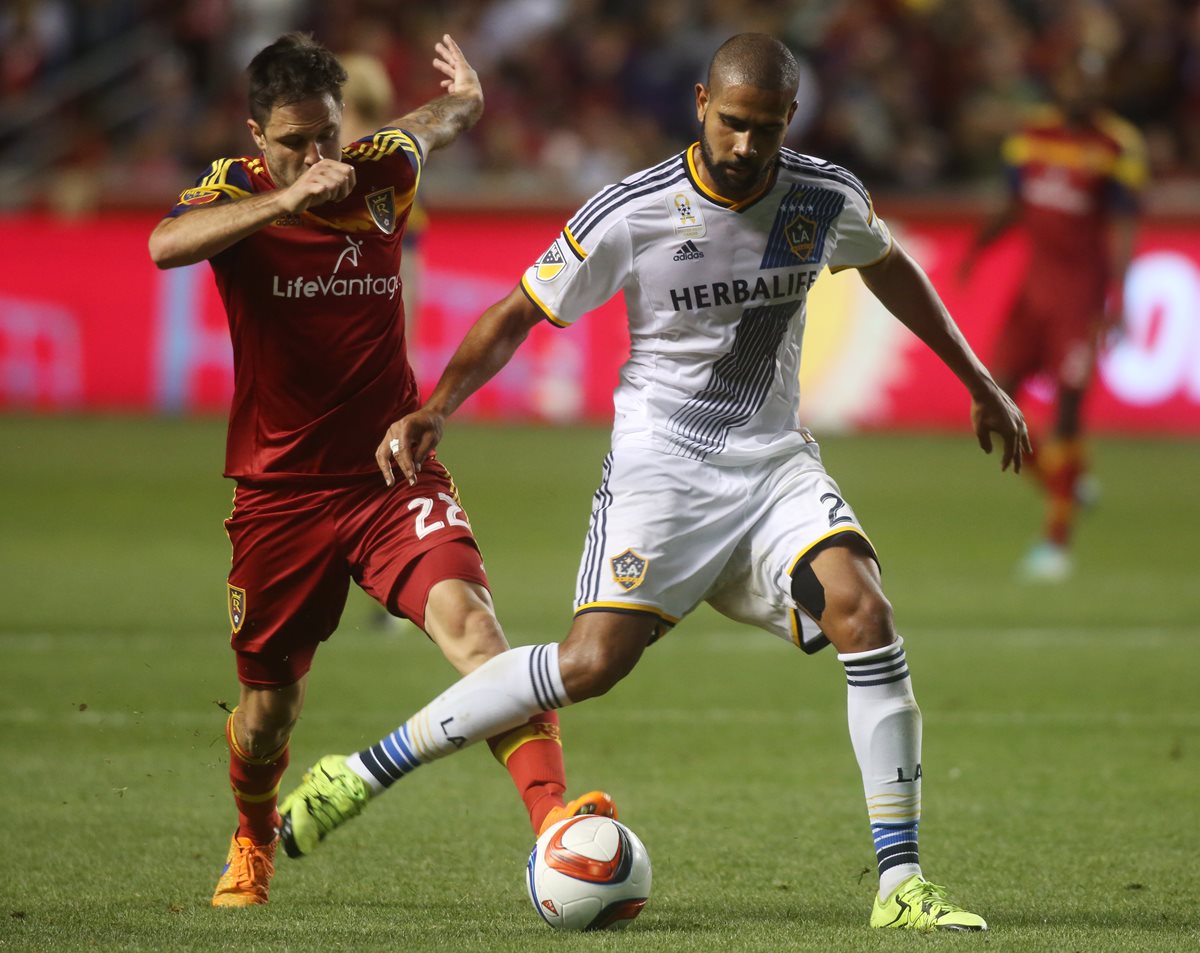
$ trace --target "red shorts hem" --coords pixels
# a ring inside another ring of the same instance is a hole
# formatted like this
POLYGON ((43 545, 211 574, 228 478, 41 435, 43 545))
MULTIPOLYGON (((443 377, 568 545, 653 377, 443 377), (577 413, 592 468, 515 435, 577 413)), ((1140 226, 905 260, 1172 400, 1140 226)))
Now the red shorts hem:
POLYGON ((425 610, 430 590, 439 582, 453 580, 477 584, 490 591, 479 548, 472 537, 464 536, 441 544, 425 552, 402 571, 392 588, 387 601, 387 608, 391 612, 409 619, 421 629, 425 630, 425 610))

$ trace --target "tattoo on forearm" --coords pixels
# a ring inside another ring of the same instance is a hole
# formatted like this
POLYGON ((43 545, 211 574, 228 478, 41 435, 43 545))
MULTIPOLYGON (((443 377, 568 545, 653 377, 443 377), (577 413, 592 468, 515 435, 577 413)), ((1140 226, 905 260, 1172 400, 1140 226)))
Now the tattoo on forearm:
POLYGON ((433 148, 450 142, 473 125, 482 111, 482 103, 476 98, 457 95, 445 95, 428 103, 409 114, 404 121, 407 128, 423 133, 429 144, 433 148))

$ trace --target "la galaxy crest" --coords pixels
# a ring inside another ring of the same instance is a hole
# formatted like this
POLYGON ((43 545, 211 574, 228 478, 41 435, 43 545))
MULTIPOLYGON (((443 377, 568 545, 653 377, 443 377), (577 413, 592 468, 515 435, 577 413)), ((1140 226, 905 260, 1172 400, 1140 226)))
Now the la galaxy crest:
POLYGON ((386 234, 391 234, 395 231, 397 217, 396 212, 395 191, 394 187, 388 187, 365 195, 365 202, 371 218, 379 229, 386 234))
POLYGON ((817 240, 818 222, 802 214, 797 214, 785 227, 784 235, 789 247, 794 255, 802 262, 806 262, 811 259, 817 240))
POLYGON ((615 556, 610 559, 614 581, 627 591, 637 588, 644 580, 649 562, 630 548, 615 556))
POLYGON ((245 620, 246 606, 246 591, 230 583, 227 587, 228 591, 228 612, 233 634, 239 633, 245 620))

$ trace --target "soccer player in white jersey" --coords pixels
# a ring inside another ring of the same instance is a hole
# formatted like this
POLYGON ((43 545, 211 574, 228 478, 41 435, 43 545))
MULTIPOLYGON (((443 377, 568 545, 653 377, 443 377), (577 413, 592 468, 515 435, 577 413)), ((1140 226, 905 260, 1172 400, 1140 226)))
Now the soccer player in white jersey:
MULTIPOLYGON (((701 139, 681 154, 605 189, 582 207, 510 295, 487 310, 464 339, 425 406, 389 427, 375 455, 388 485, 395 483, 393 464, 410 484, 442 435, 446 417, 508 362, 532 326, 545 319, 564 328, 620 291, 625 292, 632 349, 617 386, 612 450, 605 460, 578 576, 575 621, 562 644, 523 646, 503 653, 462 679, 380 742, 346 759, 344 774, 374 794, 384 789, 375 772, 384 764, 393 782, 423 764, 528 720, 531 715, 605 693, 633 669, 644 648, 704 600, 724 613, 792 640, 810 653, 832 642, 847 673, 850 738, 862 775, 881 879, 870 925, 914 930, 985 930, 986 920, 954 903, 922 874, 916 845, 921 802, 921 720, 902 644, 881 586, 876 554, 852 508, 823 468, 817 445, 798 420, 798 376, 807 291, 823 268, 858 268, 866 286, 954 372, 970 394, 972 423, 982 449, 991 452, 993 434, 1003 442, 1003 468, 1018 470, 1029 445, 1023 417, 969 348, 919 266, 895 243, 858 179, 842 168, 781 148, 795 105, 798 69, 787 47, 763 34, 741 34, 721 45, 695 95, 701 139)), ((285 803, 286 824, 314 841, 333 829, 325 806, 302 784, 285 803)))

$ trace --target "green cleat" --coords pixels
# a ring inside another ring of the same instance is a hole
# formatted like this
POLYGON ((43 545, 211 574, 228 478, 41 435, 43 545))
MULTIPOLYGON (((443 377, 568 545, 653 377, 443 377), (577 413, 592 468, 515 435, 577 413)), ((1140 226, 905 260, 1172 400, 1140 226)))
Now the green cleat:
POLYGON ((328 755, 319 760, 304 776, 300 785, 287 796, 279 806, 281 819, 280 838, 288 857, 297 858, 311 853, 332 830, 360 813, 371 798, 366 783, 346 765, 346 756, 328 755))
POLYGON ((918 874, 906 879, 885 901, 876 896, 870 920, 870 927, 877 928, 908 929, 926 932, 941 930, 969 932, 984 931, 988 929, 986 921, 980 916, 965 910, 948 899, 944 887, 926 881, 918 874))

